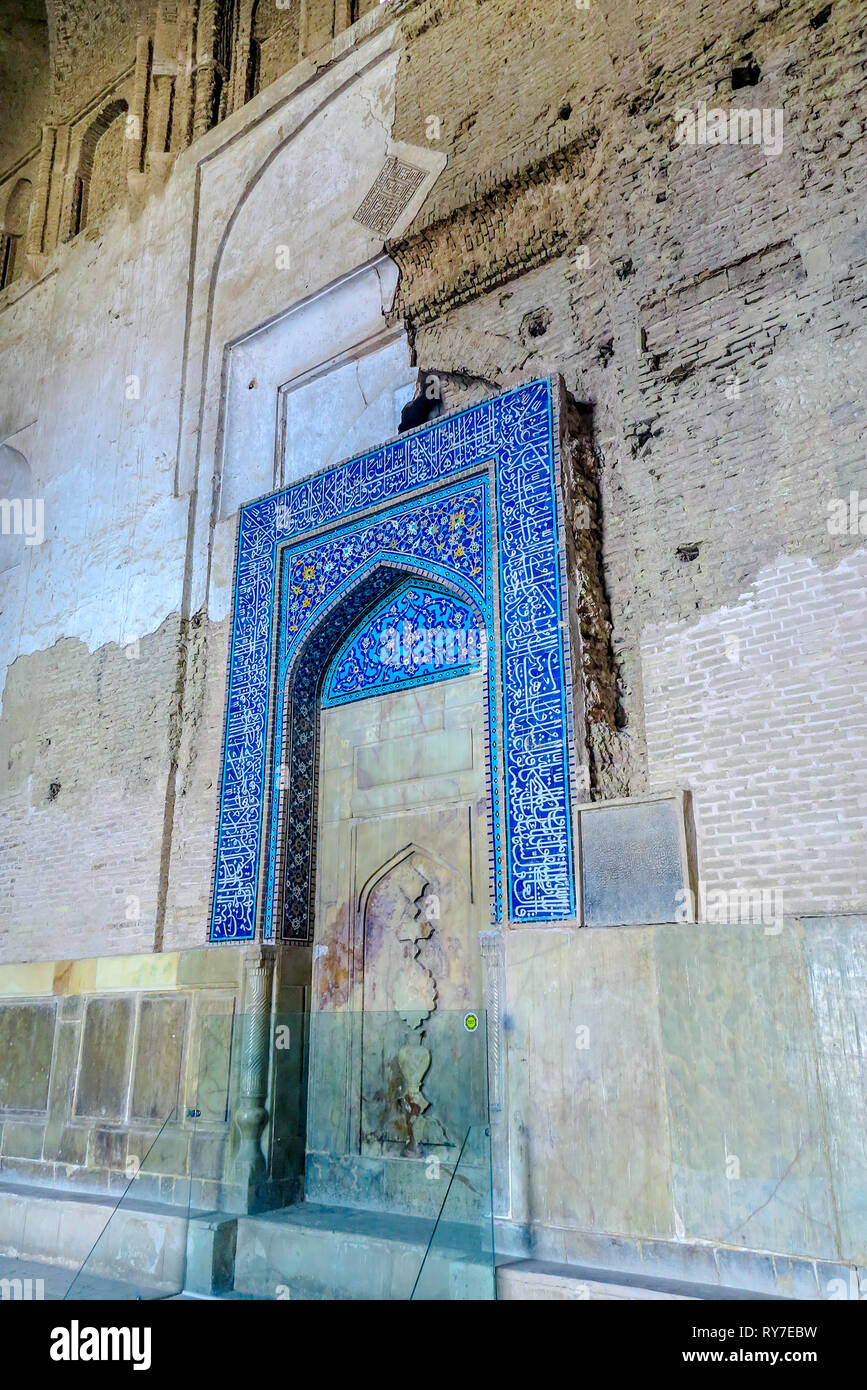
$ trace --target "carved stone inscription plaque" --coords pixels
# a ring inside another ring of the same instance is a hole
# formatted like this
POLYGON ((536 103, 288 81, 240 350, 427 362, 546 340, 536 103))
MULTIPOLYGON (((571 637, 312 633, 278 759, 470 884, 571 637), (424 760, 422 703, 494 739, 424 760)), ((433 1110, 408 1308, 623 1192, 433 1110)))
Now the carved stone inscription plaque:
POLYGON ((640 925, 675 921, 684 901, 680 895, 685 888, 678 801, 671 799, 582 809, 580 818, 584 892, 584 917, 586 926, 640 925))

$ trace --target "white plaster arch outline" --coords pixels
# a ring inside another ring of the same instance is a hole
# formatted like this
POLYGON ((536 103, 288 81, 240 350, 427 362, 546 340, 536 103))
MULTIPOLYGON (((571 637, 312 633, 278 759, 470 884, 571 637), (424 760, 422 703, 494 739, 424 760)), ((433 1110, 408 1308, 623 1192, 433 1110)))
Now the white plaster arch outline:
MULTIPOLYGON (((26 499, 32 501, 34 491, 31 465, 26 456, 8 442, 1 442, 0 447, 0 498, 9 503, 15 502, 22 505, 26 499)), ((0 574, 21 564, 27 557, 28 548, 22 536, 12 532, 0 534, 0 574)))
MULTIPOLYGON (((219 463, 220 427, 226 341, 220 341, 217 319, 224 257, 232 234, 252 196, 282 154, 331 107, 370 76, 382 83, 381 66, 391 64, 387 79, 392 91, 398 56, 393 46, 395 26, 377 17, 367 36, 356 36, 355 45, 343 44, 331 67, 311 74, 307 64, 300 64, 202 139, 195 167, 195 210, 191 232, 191 271, 186 316, 182 390, 179 411, 176 492, 192 494, 195 514, 186 585, 185 611, 200 607, 207 599, 211 569, 210 543, 218 515, 219 488, 216 482, 208 483, 219 463), (218 201, 208 167, 241 138, 248 139, 257 129, 289 109, 291 130, 281 124, 272 146, 256 155, 252 145, 241 190, 228 217, 216 216, 218 201)), ((381 242, 356 223, 358 249, 330 274, 325 273, 316 289, 307 294, 302 287, 287 290, 287 299, 267 313, 257 314, 243 332, 260 329, 363 268, 381 255, 381 242)), ((379 151, 363 176, 371 183, 392 143, 384 125, 379 151)), ((405 214, 411 217, 429 191, 441 165, 431 169, 405 214)), ((176 171, 181 173, 187 161, 186 151, 177 162, 176 171)))

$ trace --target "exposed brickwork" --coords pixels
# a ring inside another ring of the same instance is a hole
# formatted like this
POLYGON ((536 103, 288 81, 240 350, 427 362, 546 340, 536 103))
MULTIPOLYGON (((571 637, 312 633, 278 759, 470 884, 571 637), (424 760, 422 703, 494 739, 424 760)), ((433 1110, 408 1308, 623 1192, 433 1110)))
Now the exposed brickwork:
POLYGON ((106 113, 107 124, 93 133, 93 149, 87 151, 87 162, 89 166, 89 186, 87 191, 86 208, 87 224, 97 227, 101 224, 107 212, 125 198, 127 190, 127 181, 126 177, 128 142, 125 135, 127 111, 126 105, 117 104, 106 113))
POLYGON ((570 390, 593 407, 602 496, 604 566, 627 729, 622 770, 633 792, 647 785, 642 739, 645 702, 636 642, 644 624, 681 619, 737 599, 761 568, 785 550, 812 554, 826 569, 864 538, 828 536, 828 501, 866 483, 857 382, 864 363, 865 239, 858 219, 865 179, 863 121, 853 120, 853 91, 864 80, 865 42, 855 6, 835 5, 826 25, 810 28, 811 6, 790 5, 756 17, 753 7, 726 6, 725 27, 709 6, 664 25, 634 7, 619 6, 621 21, 602 35, 600 5, 578 15, 551 5, 548 15, 564 49, 588 59, 567 74, 536 34, 537 6, 520 18, 512 6, 491 6, 507 36, 496 57, 511 51, 510 27, 519 26, 534 58, 544 52, 546 78, 534 96, 572 105, 567 122, 531 122, 526 75, 513 55, 511 81, 499 71, 500 102, 485 103, 476 47, 461 31, 457 7, 430 12, 398 101, 398 129, 419 136, 425 111, 438 110, 455 147, 446 175, 395 253, 405 272, 397 304, 416 324, 417 358, 504 385, 519 376, 563 370, 570 390), (783 107, 785 140, 778 158, 748 146, 694 148, 674 143, 674 111, 706 97, 708 104, 783 107), (434 33, 477 80, 449 88, 432 61, 434 33), (757 87, 732 92, 731 69, 750 50, 763 73, 757 87), (565 141, 577 121, 586 144, 582 171, 572 165, 571 145, 544 152, 559 129, 565 141), (529 210, 516 217, 516 187, 529 210))
POLYGON ((178 623, 169 619, 158 632, 125 649, 110 645, 91 655, 80 642, 68 640, 15 662, 6 681, 0 737, 0 788, 4 849, 0 862, 0 951, 5 960, 48 960, 61 942, 68 958, 100 954, 148 952, 154 945, 168 760, 169 719, 177 657, 178 623))
POLYGON ((645 631, 642 646, 651 790, 686 784, 693 789, 704 883, 708 890, 779 888, 785 913, 852 911, 867 906, 867 846, 864 825, 867 802, 867 720, 863 700, 867 667, 867 550, 861 550, 824 573, 808 558, 786 558, 762 571, 740 602, 705 615, 688 627, 666 623, 645 631))
MULTIPOLYGON (((811 26, 818 1, 697 3, 679 9, 595 0, 583 11, 567 0, 409 0, 362 10, 364 31, 396 19, 401 33, 393 139, 444 151, 448 160, 413 225, 392 250, 402 273, 393 315, 412 329, 417 364, 441 372, 447 409, 525 378, 560 371, 581 410, 586 449, 575 474, 592 521, 585 535, 572 518, 587 584, 576 590, 597 797, 680 782, 693 789, 705 883, 721 886, 781 878, 788 910, 846 910, 864 901, 858 824, 865 810, 854 776, 865 738, 857 709, 863 643, 850 615, 863 611, 864 533, 828 531, 828 502, 867 488, 864 454, 865 298, 864 18, 854 0, 834 0, 827 21, 811 26), (782 153, 744 145, 701 147, 675 143, 675 111, 701 102, 783 111, 782 153), (732 69, 755 62, 757 84, 733 90, 732 69), (808 645, 791 684, 787 676, 802 631, 808 645), (742 666, 727 656, 726 637, 739 639, 742 666), (439 136, 428 141, 428 117, 440 120, 439 136), (795 804, 793 785, 816 785, 795 804), (839 632, 827 650, 813 636, 839 632)), ((164 498, 181 384, 195 394, 202 364, 181 361, 196 151, 169 177, 170 161, 221 114, 237 113, 249 93, 242 33, 229 83, 206 100, 184 65, 154 74, 147 64, 186 52, 184 33, 105 5, 91 27, 68 4, 55 18, 61 126, 26 172, 34 181, 35 272, 57 271, 19 304, 9 290, 1 324, 16 357, 33 343, 33 366, 19 392, 50 378, 38 409, 69 417, 69 452, 78 451, 88 399, 99 400, 98 449, 125 452, 146 496, 164 498), (95 196, 85 280, 83 250, 61 244, 76 151, 101 104, 120 99, 147 116, 138 148, 122 152, 115 126, 95 148, 116 193, 165 176, 166 202, 134 202, 135 225, 103 218, 113 199, 95 196), (143 404, 117 405, 128 372, 144 377, 143 404), (88 391, 70 387, 58 365, 72 360, 88 391), (160 440, 139 451, 144 418, 160 440), (163 286, 175 296, 170 317, 163 311, 163 286), (135 352, 120 330, 134 322, 135 352), (176 82, 170 122, 166 83, 176 82)), ((66 640, 14 662, 3 697, 5 801, 12 837, 5 887, 16 894, 0 947, 6 958, 35 958, 56 931, 67 955, 200 943, 206 928, 224 694, 227 624, 165 622, 141 662, 66 640), (142 919, 126 921, 125 894, 141 897, 142 919)), ((350 9, 262 11, 249 38, 260 44, 260 90, 350 19, 350 9)), ((178 594, 185 574, 176 550, 170 566, 178 594)), ((37 404, 9 422, 17 430, 38 415, 37 404)), ((323 139, 353 142, 325 119, 323 139)), ((189 548, 208 547, 206 522, 189 548)))
POLYGON ((258 90, 263 89, 298 60, 300 53, 300 8, 279 9, 273 4, 260 4, 256 8, 253 27, 253 42, 256 46, 255 57, 258 90))
POLYGON ((513 175, 454 214, 389 245, 403 273, 392 315, 415 326, 428 324, 457 304, 474 300, 481 294, 576 247, 589 193, 596 187, 591 175, 590 157, 597 135, 592 131, 589 136, 513 175))
POLYGON ((53 65, 54 85, 53 106, 59 117, 71 114, 101 91, 135 60, 135 36, 145 26, 148 6, 140 0, 103 0, 96 6, 86 0, 47 0, 52 12, 54 36, 53 65))
POLYGON ((178 772, 174 805, 172 851, 165 917, 164 946, 167 950, 200 945, 206 935, 209 911, 219 787, 219 757, 222 745, 229 635, 229 621, 214 625, 203 619, 195 621, 188 643, 183 703, 177 745, 178 772))
POLYGON ((3 95, 0 123, 0 172, 14 164, 29 151, 37 147, 40 140, 40 123, 48 102, 50 81, 49 38, 44 6, 40 0, 27 0, 6 8, 14 11, 0 17, 0 91, 3 95))
POLYGON ((601 551, 602 520, 598 482, 598 464, 593 447, 592 415, 566 396, 560 407, 563 435, 561 443, 561 466, 563 473, 564 518, 567 530, 567 563, 571 593, 573 631, 572 642, 578 665, 574 683, 582 708, 576 711, 575 728, 586 730, 587 775, 578 792, 582 801, 628 794, 628 783, 624 775, 620 728, 622 712, 611 644, 611 621, 603 574, 601 551))

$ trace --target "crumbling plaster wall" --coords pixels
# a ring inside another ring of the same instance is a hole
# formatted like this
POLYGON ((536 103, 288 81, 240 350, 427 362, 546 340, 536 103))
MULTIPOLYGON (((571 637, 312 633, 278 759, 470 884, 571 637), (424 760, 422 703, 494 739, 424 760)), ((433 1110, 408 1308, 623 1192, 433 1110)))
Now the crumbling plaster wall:
POLYGON ((621 712, 600 788, 637 791, 673 780, 694 787, 705 884, 735 885, 747 840, 758 847, 747 874, 784 885, 787 910, 849 910, 865 902, 858 760, 864 756, 863 728, 853 719, 845 748, 853 771, 812 787, 809 766, 796 774, 805 795, 790 797, 778 770, 792 749, 769 750, 769 731, 788 727, 798 698, 807 758, 821 765, 863 684, 860 634, 838 620, 863 605, 863 536, 829 534, 825 504, 861 484, 863 465, 863 118, 854 115, 865 62, 858 6, 837 0, 822 23, 809 3, 693 5, 672 14, 635 5, 452 3, 394 6, 407 50, 389 54, 384 13, 370 13, 365 43, 302 62, 179 157, 164 190, 108 213, 104 225, 54 253, 41 280, 4 301, 0 436, 27 457, 46 504, 46 541, 6 575, 2 648, 12 667, 4 692, 0 788, 17 863, 0 949, 8 960, 200 944, 206 927, 227 646, 232 516, 219 517, 225 435, 222 383, 230 346, 381 251, 381 242, 350 219, 394 138, 448 155, 445 169, 409 229, 396 228, 390 249, 402 272, 392 321, 409 327, 418 365, 463 375, 458 404, 520 378, 561 370, 592 423, 602 505, 602 551, 621 712), (675 146, 673 111, 701 100, 782 108, 784 151, 675 146), (821 882, 810 873, 817 796, 830 816, 821 882), (733 93, 730 74, 751 55, 761 71, 758 85, 733 93), (813 645, 776 638, 791 613, 813 645), (786 659, 801 663, 810 652, 804 688, 786 678, 786 659), (769 683, 759 635, 781 656, 769 683), (772 837, 764 833, 770 806, 787 805, 772 837), (275 249, 289 244, 289 268, 277 272, 275 249), (123 846, 117 858, 95 854, 95 843, 123 846), (139 899, 140 918, 126 918, 126 898, 139 899))
POLYGON ((4 664, 0 797, 6 844, 2 953, 5 960, 46 959, 57 949, 72 957, 103 951, 150 950, 154 941, 169 752, 169 728, 177 678, 179 629, 190 500, 174 491, 190 183, 179 180, 175 195, 151 204, 148 217, 131 220, 125 207, 114 209, 98 239, 79 238, 53 272, 9 306, 3 316, 3 433, 31 464, 37 496, 44 505, 44 543, 30 546, 20 539, 19 563, 5 574, 0 643, 4 664))
MULTIPOLYGON (((230 343, 377 257, 382 243, 350 217, 380 168, 387 148, 396 61, 389 31, 381 24, 369 48, 347 49, 320 83, 311 83, 312 62, 284 78, 180 157, 164 190, 108 213, 96 236, 83 236, 55 253, 46 275, 4 307, 2 437, 29 462, 37 495, 44 501, 45 541, 29 547, 21 537, 18 563, 4 574, 0 644, 6 664, 0 739, 0 802, 5 840, 1 956, 8 961, 118 953, 201 943, 205 934, 222 723, 234 515, 219 523, 223 366, 230 343), (350 129, 355 163, 334 135, 350 129), (283 244, 292 252, 284 270, 276 253, 283 244), (205 617, 213 591, 216 623, 205 617), (214 524, 221 543, 213 565, 214 524)), ((351 325, 339 310, 305 323, 305 350, 285 364, 288 378, 383 330, 396 276, 372 271, 378 289, 364 316, 351 325)), ((276 430, 279 354, 263 409, 276 430)), ((410 395, 407 352, 394 362, 394 389, 410 395)))
POLYGON ((609 745, 609 783, 626 780, 632 793, 678 784, 693 789, 704 888, 779 887, 788 911, 852 911, 867 904, 863 789, 867 751, 861 701, 867 678, 863 624, 865 523, 836 535, 827 524, 832 499, 867 498, 860 382, 867 366, 864 114, 865 48, 863 12, 854 4, 694 5, 674 12, 627 4, 520 6, 493 2, 418 7, 404 21, 413 41, 398 78, 397 131, 407 140, 436 125, 450 150, 448 167, 414 225, 393 249, 403 273, 396 311, 411 321, 418 363, 479 378, 478 392, 531 375, 561 370, 571 393, 592 410, 602 498, 604 579, 611 611, 623 730, 609 745), (675 142, 675 110, 709 105, 782 111, 782 152, 742 144, 700 147, 675 142), (733 70, 753 64, 754 85, 733 88, 733 70))

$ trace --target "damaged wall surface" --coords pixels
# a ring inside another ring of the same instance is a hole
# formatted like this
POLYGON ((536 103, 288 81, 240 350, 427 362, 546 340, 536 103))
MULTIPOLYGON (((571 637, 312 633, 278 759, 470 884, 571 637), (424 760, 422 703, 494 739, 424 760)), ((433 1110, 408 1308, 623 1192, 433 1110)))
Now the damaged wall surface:
MULTIPOLYGON (((498 1215, 515 1252, 593 1263, 607 1241, 632 1241, 639 1263, 684 1240, 815 1261, 863 1262, 863 1136, 864 939, 867 908, 867 468, 865 464, 865 16, 854 0, 730 0, 656 9, 626 0, 431 0, 289 5, 105 5, 23 6, 27 19, 0 32, 0 70, 32 73, 0 130, 0 994, 42 1010, 73 962, 99 960, 77 993, 94 995, 111 959, 201 949, 209 926, 239 518, 243 506, 424 424, 544 376, 562 380, 564 504, 576 723, 583 723, 582 807, 673 794, 687 810, 691 900, 678 920, 599 928, 501 927, 502 1111, 495 1124, 498 1215), (728 1059, 709 1098, 686 1062, 715 1048, 728 1059), (744 1039, 761 1016, 769 1058, 758 1063, 744 1039), (735 1197, 724 1167, 735 1151, 750 1181, 735 1197), (645 1146, 627 1175, 617 1167, 638 1130, 645 1146), (597 1039, 586 1056, 572 1042, 586 1024, 597 1039), (577 1106, 592 1138, 574 1146, 577 1106)), ((11 1117, 0 1160, 86 1167, 101 1139, 50 1133, 56 1097, 40 1121, 11 1117)), ((702 1274, 725 1283, 727 1254, 702 1274)), ((135 1011, 138 974, 123 975, 135 1011)))

